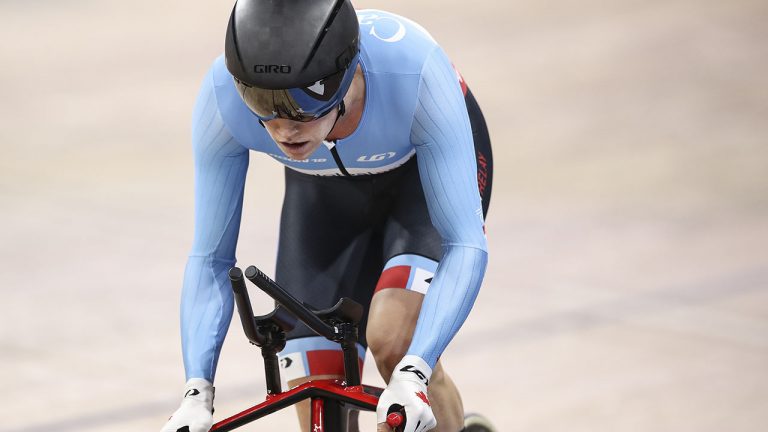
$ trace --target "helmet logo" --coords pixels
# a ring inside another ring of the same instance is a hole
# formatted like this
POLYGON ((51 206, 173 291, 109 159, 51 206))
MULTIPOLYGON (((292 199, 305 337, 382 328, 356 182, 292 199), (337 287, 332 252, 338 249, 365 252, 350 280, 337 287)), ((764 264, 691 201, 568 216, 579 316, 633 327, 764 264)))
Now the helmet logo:
POLYGON ((291 66, 287 65, 275 65, 256 64, 254 67, 254 72, 258 74, 264 73, 268 73, 287 74, 291 72, 291 66))
POLYGON ((309 90, 318 95, 323 96, 324 94, 325 85, 320 81, 322 80, 318 80, 317 82, 306 88, 309 90))

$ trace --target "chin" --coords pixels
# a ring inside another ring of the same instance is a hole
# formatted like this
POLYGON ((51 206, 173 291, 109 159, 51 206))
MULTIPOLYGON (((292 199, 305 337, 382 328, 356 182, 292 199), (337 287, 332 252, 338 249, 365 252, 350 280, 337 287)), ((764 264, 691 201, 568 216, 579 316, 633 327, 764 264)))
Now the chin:
POLYGON ((295 155, 288 153, 287 155, 291 160, 298 161, 303 161, 308 159, 309 155, 295 155))

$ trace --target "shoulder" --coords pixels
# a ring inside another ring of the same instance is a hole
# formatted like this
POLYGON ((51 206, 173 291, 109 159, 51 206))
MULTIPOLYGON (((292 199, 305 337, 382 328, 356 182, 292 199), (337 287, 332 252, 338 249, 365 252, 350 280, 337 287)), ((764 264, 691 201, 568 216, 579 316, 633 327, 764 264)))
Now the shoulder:
POLYGON ((372 9, 357 10, 360 27, 361 43, 365 65, 370 73, 400 74, 405 75, 420 74, 424 64, 432 52, 440 47, 427 30, 417 23, 405 17, 389 12, 372 9))
POLYGON ((200 95, 206 95, 215 105, 217 111, 224 116, 229 112, 237 109, 244 105, 238 96, 231 76, 226 68, 223 55, 215 59, 209 68, 206 75, 201 84, 200 91, 200 95))
POLYGON ((220 54, 214 61, 209 70, 209 76, 210 84, 215 92, 218 104, 221 110, 231 109, 237 107, 245 107, 236 90, 232 76, 227 69, 225 63, 224 56, 220 54))
POLYGON ((215 104, 215 108, 219 117, 233 137, 245 147, 259 151, 263 149, 269 141, 265 132, 238 94, 232 77, 225 65, 224 55, 220 55, 212 63, 202 85, 201 94, 206 92, 210 93, 210 98, 215 104))

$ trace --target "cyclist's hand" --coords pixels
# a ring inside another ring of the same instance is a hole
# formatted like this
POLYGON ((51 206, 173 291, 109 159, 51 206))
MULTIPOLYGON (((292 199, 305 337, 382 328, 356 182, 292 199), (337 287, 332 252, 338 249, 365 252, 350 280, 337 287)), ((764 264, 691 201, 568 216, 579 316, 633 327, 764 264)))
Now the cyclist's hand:
POLYGON ((184 397, 180 407, 174 413, 166 424, 161 430, 161 432, 208 432, 213 424, 213 420, 212 416, 213 410, 214 388, 211 383, 204 379, 198 378, 192 378, 186 384, 184 397))
POLYGON ((388 385, 380 397, 377 409, 378 431, 387 431, 391 430, 385 423, 388 414, 394 411, 403 410, 405 414, 404 432, 418 432, 427 431, 434 428, 437 423, 432 411, 427 395, 427 388, 432 371, 425 361, 419 357, 407 354, 395 368, 388 385))

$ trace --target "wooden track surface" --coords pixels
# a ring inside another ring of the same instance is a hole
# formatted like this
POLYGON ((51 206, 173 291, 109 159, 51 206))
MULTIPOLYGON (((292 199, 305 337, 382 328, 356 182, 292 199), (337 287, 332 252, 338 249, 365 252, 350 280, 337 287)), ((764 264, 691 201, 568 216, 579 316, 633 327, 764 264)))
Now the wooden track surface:
MULTIPOLYGON (((472 316, 443 357, 446 367, 462 390, 466 409, 487 413, 503 432, 724 432, 760 432, 768 425, 768 31, 768 3, 761 1, 486 1, 357 1, 356 7, 378 7, 404 14, 428 28, 459 67, 486 113, 494 146, 496 175, 488 223, 492 262, 472 316)), ((149 1, 33 1, 1 0, 0 137, 0 383, 1 431, 157 431, 177 406, 183 382, 177 321, 180 285, 192 229, 192 179, 189 120, 199 80, 222 47, 229 2, 149 1)), ((273 268, 282 183, 280 166, 256 154, 251 160, 239 254, 240 263, 273 268)), ((216 418, 244 407, 264 394, 260 355, 245 342, 236 317, 219 363, 216 418)), ((294 415, 287 411, 245 430, 294 430, 294 415)), ((256 313, 268 311, 269 301, 254 294, 256 313)), ((380 382, 370 361, 365 376, 373 383, 380 382)))

